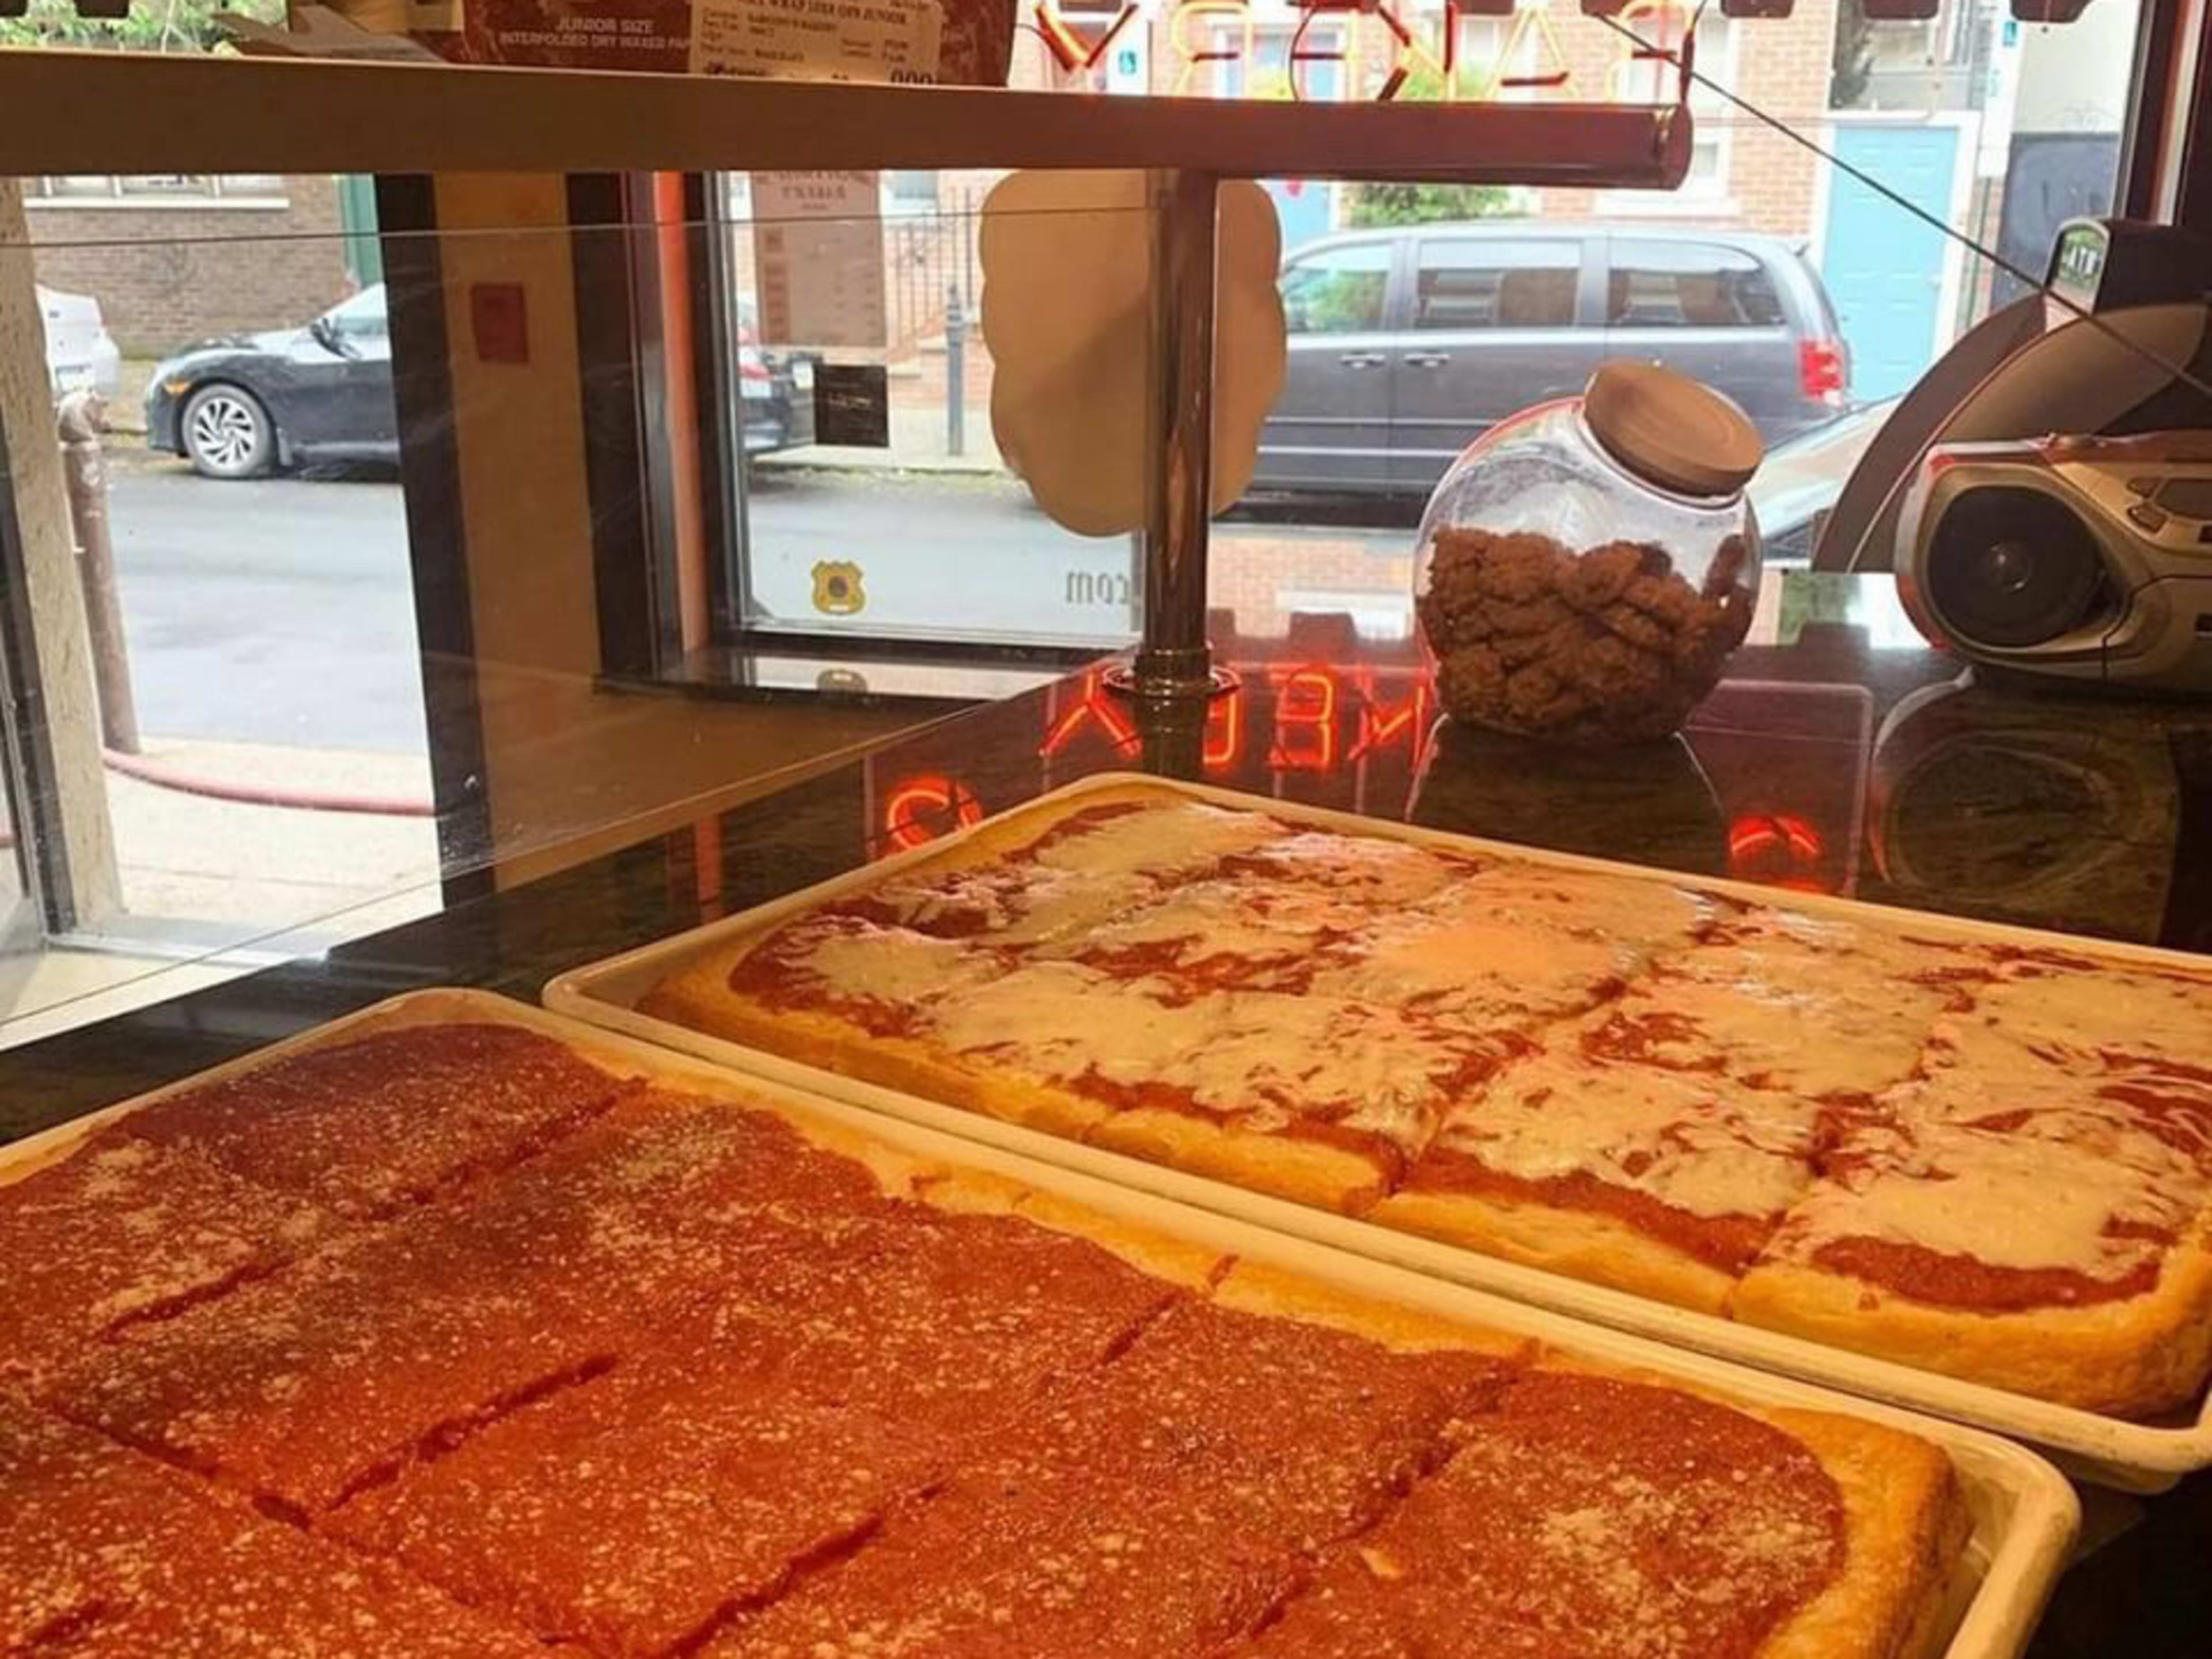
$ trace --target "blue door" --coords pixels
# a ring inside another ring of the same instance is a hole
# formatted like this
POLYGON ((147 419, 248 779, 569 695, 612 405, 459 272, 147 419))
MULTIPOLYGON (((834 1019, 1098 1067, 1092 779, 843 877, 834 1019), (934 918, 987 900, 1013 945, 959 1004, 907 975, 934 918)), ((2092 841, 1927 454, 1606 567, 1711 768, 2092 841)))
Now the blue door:
MULTIPOLYGON (((1915 382, 1934 361, 1948 237, 1839 169, 1832 178, 1821 270, 1851 353, 1851 392, 1859 400, 1874 401, 1898 395, 1915 382)), ((1844 125, 1836 129, 1836 154, 1908 200, 1948 223, 1961 146, 1960 130, 1949 126, 1844 125)))

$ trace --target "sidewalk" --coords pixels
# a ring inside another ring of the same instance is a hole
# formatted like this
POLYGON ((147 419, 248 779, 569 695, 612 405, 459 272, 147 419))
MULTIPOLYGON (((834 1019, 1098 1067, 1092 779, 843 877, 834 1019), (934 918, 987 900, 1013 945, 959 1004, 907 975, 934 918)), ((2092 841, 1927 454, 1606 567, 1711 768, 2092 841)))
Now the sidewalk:
MULTIPOLYGON (((316 811, 222 800, 140 781, 110 770, 106 777, 123 902, 118 915, 88 921, 77 939, 0 964, 0 1049, 201 988, 264 965, 270 957, 310 951, 432 914, 441 906, 437 832, 433 819, 316 811)), ((142 758, 174 774, 264 789, 427 799, 430 787, 427 758, 404 755, 154 738, 142 758)))
MULTIPOLYGON (((107 787, 125 911, 131 915, 218 925, 252 935, 330 922, 331 932, 350 934, 386 927, 437 908, 438 846, 434 820, 227 801, 140 781, 109 770, 107 787)), ((176 774, 266 790, 428 800, 432 785, 427 757, 246 744, 149 738, 143 758, 176 774)))

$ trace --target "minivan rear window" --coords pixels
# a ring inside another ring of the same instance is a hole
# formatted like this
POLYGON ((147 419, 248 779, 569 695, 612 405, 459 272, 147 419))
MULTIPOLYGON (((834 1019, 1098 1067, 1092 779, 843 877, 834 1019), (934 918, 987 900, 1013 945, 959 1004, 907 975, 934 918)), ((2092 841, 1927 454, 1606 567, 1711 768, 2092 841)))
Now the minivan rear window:
POLYGON ((1582 245, 1569 241, 1429 239, 1423 241, 1419 252, 1413 324, 1421 330, 1565 327, 1574 325, 1582 245))
POLYGON ((1615 327, 1776 327, 1785 320, 1780 296, 1767 269, 1748 252, 1719 245, 1692 243, 1656 243, 1618 240, 1613 242, 1608 283, 1607 321, 1615 327))

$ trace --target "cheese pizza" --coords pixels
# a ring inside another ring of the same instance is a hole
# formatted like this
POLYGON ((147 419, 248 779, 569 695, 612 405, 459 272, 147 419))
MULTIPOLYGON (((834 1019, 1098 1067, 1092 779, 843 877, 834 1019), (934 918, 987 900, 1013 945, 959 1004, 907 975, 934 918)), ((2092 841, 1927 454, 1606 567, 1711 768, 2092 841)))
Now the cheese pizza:
POLYGON ((1963 1489, 1946 1454, 1912 1435, 1838 1414, 1752 1407, 1233 1259, 997 1176, 921 1160, 737 1087, 709 1097, 623 1079, 535 1032, 486 1024, 397 1028, 170 1097, 0 1190, 0 1226, 33 1254, 71 1263, 39 1289, 75 1341, 0 1379, 0 1652, 79 1659, 301 1659, 566 1652, 602 1659, 1185 1659, 1460 1651, 1455 1632, 1519 1659, 1922 1659, 1938 1638, 1971 1524, 1963 1489), (471 1138, 529 1147, 423 1184, 420 1147, 357 1138, 346 1179, 386 1206, 298 1228, 299 1146, 329 1144, 357 1099, 369 1117, 407 1114, 428 1145, 471 1138), (228 1187, 179 1164, 151 1209, 149 1147, 198 1143, 202 1109, 267 1154, 228 1187), (149 1221, 210 1257, 176 1296, 149 1301, 132 1250, 149 1221), (594 1103, 544 1119, 541 1087, 594 1103))
POLYGON ((2142 1418, 2199 1397, 2212 1364, 2212 976, 1947 934, 1934 924, 1758 902, 1661 877, 1524 860, 1492 849, 1331 830, 1141 783, 1103 787, 988 824, 939 854, 771 924, 724 935, 665 978, 639 1005, 647 1013, 856 1078, 1521 1261, 2071 1406, 2142 1418))

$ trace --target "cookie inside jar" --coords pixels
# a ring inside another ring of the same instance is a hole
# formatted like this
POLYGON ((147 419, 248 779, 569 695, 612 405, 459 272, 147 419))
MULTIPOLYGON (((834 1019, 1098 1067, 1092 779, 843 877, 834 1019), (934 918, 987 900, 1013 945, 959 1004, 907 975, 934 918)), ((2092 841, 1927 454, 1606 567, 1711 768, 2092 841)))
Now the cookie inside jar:
POLYGON ((1601 366, 1582 398, 1548 404, 1494 427, 1461 457, 1437 488, 1424 520, 1415 577, 1416 617, 1436 671, 1438 702, 1455 719, 1523 735, 1585 746, 1653 740, 1675 732, 1717 682, 1752 622, 1759 575, 1758 531, 1743 489, 1762 456, 1759 436, 1741 411, 1718 393, 1656 365, 1621 361, 1601 366))

